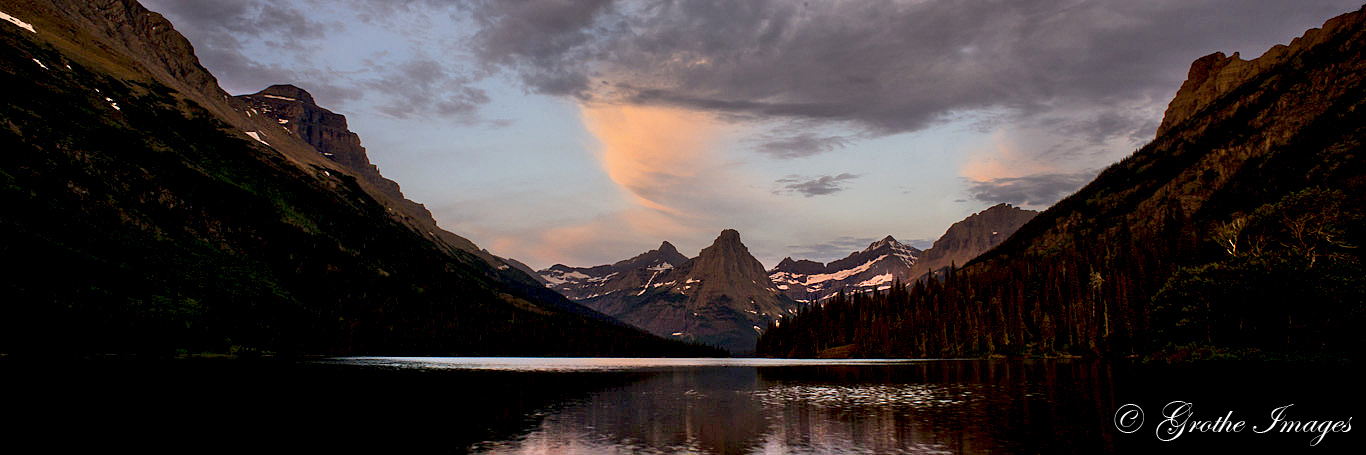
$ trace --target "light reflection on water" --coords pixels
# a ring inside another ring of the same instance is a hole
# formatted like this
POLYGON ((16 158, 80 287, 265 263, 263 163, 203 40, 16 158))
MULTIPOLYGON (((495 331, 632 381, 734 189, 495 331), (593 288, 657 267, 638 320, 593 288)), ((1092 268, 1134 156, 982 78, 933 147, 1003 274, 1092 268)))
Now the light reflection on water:
MULTIPOLYGON (((1190 433, 1173 442, 1159 441, 1153 430, 1165 404, 1178 399, 1195 403, 1196 420, 1230 415, 1251 425, 1264 423, 1270 410, 1292 404, 1293 419, 1346 420, 1366 406, 1356 367, 1344 365, 1221 362, 1195 365, 1159 365, 1079 360, 802 361, 738 359, 441 359, 437 358, 233 359, 53 358, 0 356, 0 382, 6 385, 5 411, 13 420, 7 436, 46 435, 57 429, 82 436, 59 441, 63 448, 103 450, 120 444, 153 452, 262 451, 262 437, 235 437, 270 429, 271 451, 319 452, 553 454, 1088 453, 1360 453, 1362 431, 1329 434, 1310 449, 1311 435, 1298 432, 1190 433), (1148 426, 1131 434, 1115 432, 1112 421, 1119 406, 1133 404, 1148 410, 1148 426)), ((54 443, 46 437, 35 448, 54 443)))
POLYGON ((1109 434, 1093 422, 1107 422, 1099 413, 1110 406, 1105 394, 1107 373, 1096 362, 998 362, 971 360, 874 360, 668 359, 431 358, 345 358, 329 362, 406 369, 511 371, 545 376, 537 385, 554 389, 557 376, 630 372, 640 374, 639 379, 617 383, 538 410, 533 423, 520 434, 503 436, 473 444, 472 451, 491 454, 734 454, 991 453, 1081 451, 1110 451, 1109 434), (1068 441, 1053 441, 1054 425, 1071 418, 1068 441), (1044 432, 1045 438, 1028 437, 1031 430, 1044 432))
POLYGON ((401 368, 424 369, 494 370, 507 371, 546 372, 611 371, 646 371, 670 369, 708 367, 757 367, 802 366, 902 365, 940 360, 926 359, 850 359, 834 360, 800 359, 732 358, 565 358, 543 357, 342 357, 322 361, 358 365, 401 368))

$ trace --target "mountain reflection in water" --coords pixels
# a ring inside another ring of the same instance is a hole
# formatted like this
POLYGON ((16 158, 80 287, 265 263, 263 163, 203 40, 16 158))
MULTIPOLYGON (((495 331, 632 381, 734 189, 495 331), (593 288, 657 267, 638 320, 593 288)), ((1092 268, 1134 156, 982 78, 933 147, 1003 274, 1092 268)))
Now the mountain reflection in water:
POLYGON ((640 380, 606 388, 541 410, 540 419, 525 434, 479 442, 470 447, 477 452, 496 454, 710 453, 723 454, 772 453, 916 453, 1089 452, 1112 450, 1109 432, 1096 422, 1109 422, 1104 410, 1111 409, 1107 366, 1098 362, 878 361, 779 361, 755 359, 702 360, 582 359, 581 365, 565 359, 492 359, 489 364, 469 359, 346 359, 352 363, 410 368, 478 368, 520 371, 546 377, 537 384, 553 389, 556 375, 628 370, 643 373, 640 380), (1059 422, 1072 422, 1068 428, 1058 428, 1059 422))
POLYGON ((856 361, 731 359, 389 358, 184 360, 111 358, 59 359, 0 357, 0 377, 7 390, 5 408, 11 422, 3 432, 12 445, 68 450, 134 447, 147 452, 251 451, 536 454, 643 454, 1148 453, 1268 452, 1358 453, 1362 432, 1332 432, 1311 448, 1312 433, 1189 433, 1165 443, 1154 434, 1164 405, 1176 399, 1192 402, 1194 421, 1226 417, 1264 427, 1270 410, 1290 404, 1289 417, 1302 420, 1347 420, 1362 406, 1362 394, 1351 366, 1224 363, 1168 366, 1085 360, 956 360, 856 361), (1147 410, 1146 426, 1132 433, 1117 432, 1113 418, 1120 406, 1137 405, 1147 410))

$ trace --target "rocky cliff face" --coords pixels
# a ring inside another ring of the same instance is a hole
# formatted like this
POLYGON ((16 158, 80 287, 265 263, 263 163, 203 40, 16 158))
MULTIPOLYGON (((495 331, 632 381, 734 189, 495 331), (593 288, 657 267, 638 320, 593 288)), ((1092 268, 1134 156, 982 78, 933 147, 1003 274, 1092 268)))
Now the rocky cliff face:
POLYGON ((1322 46, 1333 37, 1355 26, 1354 22, 1360 19, 1349 14, 1336 17, 1326 22, 1323 27, 1308 30, 1300 37, 1294 38, 1289 45, 1276 45, 1254 60, 1243 60, 1237 52, 1228 57, 1222 52, 1216 52, 1196 60, 1191 65, 1188 76, 1169 105, 1157 133, 1161 137, 1193 117, 1242 85, 1278 66, 1294 62, 1305 50, 1322 46))
POLYGON ((979 255, 998 245, 1036 215, 1037 211, 1021 209, 1007 204, 999 204, 968 217, 950 226, 942 236, 934 242, 931 248, 925 250, 910 272, 912 277, 918 278, 952 265, 960 267, 979 255))
POLYGON ((395 216, 412 225, 417 231, 453 248, 474 254, 498 268, 507 267, 526 274, 526 279, 534 279, 532 273, 525 273, 525 267, 516 267, 513 262, 496 256, 465 238, 438 227, 430 212, 422 204, 406 199, 397 183, 384 177, 377 166, 371 163, 358 135, 348 129, 346 117, 317 105, 309 92, 293 85, 274 85, 254 94, 237 96, 233 99, 243 105, 241 109, 252 117, 276 124, 270 131, 280 130, 312 147, 312 158, 321 158, 335 164, 348 173, 359 178, 365 185, 391 204, 395 216))
POLYGON ((358 136, 349 130, 344 116, 316 105, 310 93, 303 89, 292 85, 274 85, 254 94, 235 97, 261 114, 277 121, 283 129, 295 135, 316 149, 323 156, 339 164, 393 198, 402 200, 403 196, 397 184, 381 175, 378 168, 371 164, 358 136))
POLYGON ((862 250, 828 264, 807 260, 795 260, 786 258, 768 272, 770 279, 785 295, 802 302, 814 302, 832 296, 841 291, 848 293, 888 289, 898 280, 904 283, 910 280, 913 265, 919 260, 922 251, 896 241, 892 236, 887 236, 862 250))
MULTIPOLYGON (((378 195, 391 204, 394 214, 420 232, 451 247, 479 256, 495 267, 507 266, 520 272, 524 271, 480 248, 467 239, 439 228, 431 214, 423 205, 405 198, 397 183, 384 177, 376 166, 371 163, 358 135, 348 129, 346 117, 317 105, 309 92, 293 85, 274 85, 257 93, 233 97, 242 106, 241 111, 252 117, 276 124, 267 131, 281 131, 290 137, 284 139, 299 139, 312 148, 311 159, 324 159, 357 177, 378 195)), ((532 279, 528 273, 526 279, 532 279)))
MULTIPOLYGON (((656 264, 604 279, 616 289, 603 294, 586 296, 580 303, 658 335, 716 345, 738 353, 752 352, 758 333, 781 315, 795 313, 798 303, 785 296, 773 285, 763 267, 750 253, 735 230, 724 230, 710 247, 702 249, 698 256, 670 267, 663 266, 681 256, 667 242, 660 248, 630 261, 638 265, 656 264)), ((542 276, 553 281, 572 275, 575 271, 557 270, 542 271, 542 276)))
POLYGON ((224 101, 227 95, 219 87, 215 77, 202 66, 194 56, 193 46, 160 14, 151 12, 134 0, 31 0, 11 2, 19 6, 12 13, 30 13, 38 27, 58 34, 59 45, 89 46, 111 51, 100 55, 87 55, 112 64, 126 75, 141 73, 147 74, 199 99, 224 101), (52 21, 48 18, 59 18, 72 23, 76 27, 61 27, 61 21, 52 21))

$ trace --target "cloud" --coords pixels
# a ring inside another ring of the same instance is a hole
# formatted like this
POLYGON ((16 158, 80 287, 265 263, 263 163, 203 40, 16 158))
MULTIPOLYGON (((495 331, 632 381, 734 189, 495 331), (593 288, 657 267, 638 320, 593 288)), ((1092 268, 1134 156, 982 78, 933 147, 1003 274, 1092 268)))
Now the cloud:
POLYGON ((705 198, 713 186, 705 182, 719 180, 717 174, 725 172, 712 158, 714 142, 721 134, 721 128, 711 115, 676 108, 620 105, 581 105, 581 115, 586 128, 600 143, 599 158, 608 176, 646 207, 681 216, 688 202, 705 198))
MULTIPOLYGON (((1054 122, 1062 133, 1098 143, 1117 137, 1138 140, 1152 132, 1157 120, 1130 108, 1164 106, 1194 58, 1218 50, 1242 50, 1251 55, 1268 48, 1267 35, 1285 41, 1326 17, 1358 6, 1344 0, 1319 2, 1162 0, 1143 2, 1052 0, 929 2, 892 0, 689 2, 527 0, 523 1, 351 0, 341 4, 316 0, 273 1, 147 0, 146 5, 169 16, 196 44, 202 58, 231 92, 252 92, 273 83, 292 82, 317 92, 319 99, 333 104, 368 96, 382 100, 382 112, 399 118, 431 114, 473 123, 489 96, 476 82, 503 71, 532 92, 602 103, 668 106, 742 118, 834 122, 874 136, 922 130, 967 112, 996 111, 1015 121, 1054 122), (358 74, 334 69, 311 52, 346 34, 369 36, 382 33, 428 53, 402 51, 358 74), (293 61, 267 64, 251 52, 264 48, 287 53, 293 61)), ((757 150, 774 158, 791 158, 829 152, 845 144, 839 137, 808 134, 768 142, 757 150)))
POLYGON ((274 53, 286 53, 298 56, 307 56, 311 48, 326 36, 330 25, 312 19, 301 11, 284 3, 259 1, 174 0, 145 0, 144 4, 151 10, 162 14, 172 21, 177 30, 193 42, 198 58, 223 81, 226 89, 235 92, 252 92, 276 83, 300 82, 301 73, 294 68, 264 63, 253 59, 248 48, 250 44, 259 44, 274 53))
POLYGON ((825 262, 846 257, 853 252, 861 251, 870 244, 880 239, 882 237, 860 237, 842 236, 831 241, 805 245, 791 245, 787 247, 794 259, 806 259, 825 262))
POLYGON ((782 189, 774 192, 774 194, 793 193, 799 193, 807 197, 832 194, 846 189, 842 183, 855 179, 860 175, 845 173, 832 176, 828 175, 813 178, 793 175, 775 182, 782 185, 782 189))
POLYGON ((903 241, 902 243, 906 244, 918 249, 923 250, 927 249, 933 246, 933 242, 937 239, 929 238, 918 238, 916 239, 912 239, 908 241, 903 241))
POLYGON ((486 64, 508 66, 516 69, 523 83, 543 93, 554 95, 581 95, 591 86, 587 66, 565 59, 572 52, 583 52, 583 48, 591 48, 594 35, 593 26, 596 18, 611 7, 612 0, 587 0, 583 1, 541 0, 509 2, 495 1, 473 2, 472 15, 481 28, 473 37, 473 47, 476 53, 486 64))
MULTIPOLYGON (((1246 45, 1266 49, 1265 36, 1291 37, 1303 32, 1302 25, 1356 7, 1348 1, 1314 5, 1277 1, 1155 1, 1149 2, 1052 0, 935 2, 863 1, 634 2, 537 0, 521 2, 479 2, 472 8, 481 30, 476 34, 475 53, 487 64, 511 70, 531 91, 597 101, 668 106, 746 116, 848 122, 876 135, 922 130, 965 111, 1002 109, 1019 120, 1046 114, 1073 125, 1081 136, 1133 136, 1151 126, 1127 116, 1122 105, 1136 101, 1163 103, 1183 80, 1188 63, 1199 55, 1246 45), (1105 111, 1085 118, 1067 113, 1097 109, 1105 111)), ((817 153, 831 146, 807 139, 792 151, 817 153)))
POLYGON ((756 150, 761 153, 777 158, 786 159, 810 156, 832 151, 838 148, 843 148, 850 140, 840 136, 820 136, 809 133, 803 133, 797 135, 784 138, 770 140, 759 145, 756 150))
POLYGON ((706 232, 698 229, 687 220, 644 207, 632 207, 580 221, 549 226, 528 226, 515 230, 504 230, 472 233, 486 240, 486 247, 498 254, 512 257, 538 268, 545 268, 557 263, 583 267, 607 264, 631 257, 658 246, 661 241, 667 240, 679 245, 702 245, 706 232))
POLYGON ((476 85, 484 75, 472 63, 446 55, 431 58, 429 52, 455 53, 450 47, 441 43, 454 37, 429 35, 431 30, 439 34, 455 28, 443 20, 457 20, 449 15, 431 14, 438 4, 420 1, 386 2, 383 9, 368 1, 353 1, 345 7, 320 2, 249 0, 230 1, 202 0, 146 0, 148 8, 166 15, 195 45, 197 56, 218 78, 224 89, 232 93, 251 93, 273 84, 289 83, 308 89, 322 105, 335 109, 347 108, 346 103, 371 98, 378 112, 396 118, 430 116, 452 119, 465 124, 480 123, 479 109, 491 101, 486 91, 476 85), (355 35, 380 44, 373 48, 339 48, 336 44, 355 35), (318 7, 329 7, 328 14, 314 14, 318 7))
POLYGON ((387 94, 377 107, 380 112, 395 118, 407 118, 432 115, 454 118, 464 123, 475 123, 479 121, 478 108, 491 100, 484 90, 471 86, 472 79, 459 75, 457 70, 433 59, 416 57, 385 68, 379 77, 364 82, 364 86, 373 91, 387 94))
POLYGON ((1019 177, 996 178, 991 180, 971 182, 968 192, 974 200, 993 204, 998 203, 1007 203, 1015 205, 1026 205, 1040 207, 1047 207, 1079 189, 1095 176, 1095 171, 1084 171, 1077 173, 1058 173, 1036 174, 1019 177))

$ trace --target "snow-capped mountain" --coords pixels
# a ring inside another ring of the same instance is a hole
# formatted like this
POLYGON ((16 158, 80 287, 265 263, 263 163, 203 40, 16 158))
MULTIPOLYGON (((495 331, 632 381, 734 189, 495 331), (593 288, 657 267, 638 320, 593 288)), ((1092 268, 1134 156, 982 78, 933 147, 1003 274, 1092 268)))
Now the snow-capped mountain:
POLYGON ((660 248, 618 263, 590 268, 577 268, 558 265, 538 272, 548 285, 582 304, 627 323, 662 336, 716 345, 738 353, 752 352, 755 340, 762 329, 782 315, 795 313, 798 303, 787 297, 770 281, 762 266, 741 242, 738 232, 729 229, 722 232, 711 246, 703 249, 696 258, 686 259, 667 241, 660 248))
POLYGON ((675 246, 666 241, 657 248, 628 259, 611 264, 584 268, 557 264, 549 268, 536 272, 547 286, 574 300, 582 300, 631 289, 638 290, 661 271, 670 269, 687 261, 687 257, 678 252, 675 246))
POLYGON ((862 251, 854 252, 844 258, 825 264, 815 261, 786 258, 768 272, 770 279, 779 290, 789 297, 802 302, 813 302, 833 295, 844 289, 845 293, 887 289, 897 280, 904 282, 909 281, 911 269, 921 254, 920 250, 896 241, 891 235, 880 240, 872 243, 862 251))

